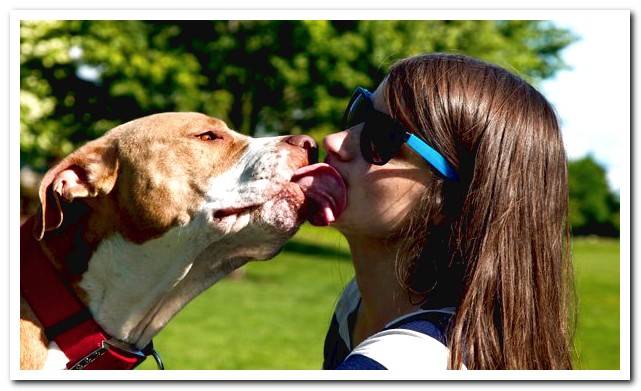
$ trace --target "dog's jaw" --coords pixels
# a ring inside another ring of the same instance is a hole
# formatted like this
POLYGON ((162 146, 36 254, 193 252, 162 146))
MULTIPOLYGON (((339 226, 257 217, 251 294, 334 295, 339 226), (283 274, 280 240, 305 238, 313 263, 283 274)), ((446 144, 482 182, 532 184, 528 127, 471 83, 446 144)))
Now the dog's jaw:
POLYGON ((272 227, 278 231, 287 232, 298 227, 301 223, 298 212, 304 200, 304 196, 297 184, 289 182, 296 167, 291 167, 292 161, 288 149, 279 148, 282 138, 262 138, 250 140, 244 153, 236 164, 223 174, 211 180, 204 208, 210 216, 210 222, 215 229, 221 229, 227 233, 240 231, 252 220, 257 223, 272 227), (222 219, 216 218, 216 211, 241 208, 253 207, 242 214, 228 216, 222 219))

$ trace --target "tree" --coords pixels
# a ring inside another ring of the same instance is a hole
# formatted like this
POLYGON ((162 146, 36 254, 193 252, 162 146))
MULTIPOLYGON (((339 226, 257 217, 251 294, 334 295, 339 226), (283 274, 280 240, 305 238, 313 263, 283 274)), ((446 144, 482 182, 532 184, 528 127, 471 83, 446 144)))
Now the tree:
POLYGON ((614 236, 619 236, 619 195, 609 190, 605 171, 590 154, 585 157, 568 163, 569 179, 570 221, 573 233, 579 235, 590 234, 614 236))
POLYGON ((200 73, 199 62, 190 54, 172 52, 166 41, 177 29, 171 25, 166 25, 163 31, 152 30, 152 25, 142 22, 118 21, 23 21, 21 25, 21 162, 42 170, 54 160, 68 154, 79 144, 97 137, 116 125, 134 118, 159 111, 195 109, 205 93, 199 89, 205 80, 200 73))
POLYGON ((232 128, 252 135, 294 133, 307 133, 319 138, 338 127, 342 113, 354 87, 358 85, 373 88, 380 82, 392 63, 401 58, 423 52, 443 51, 465 53, 502 65, 535 83, 552 75, 564 66, 558 53, 574 39, 569 32, 542 21, 138 21, 22 21, 21 29, 21 162, 41 171, 80 144, 96 137, 116 125, 141 116, 161 111, 200 111, 225 119, 232 128))

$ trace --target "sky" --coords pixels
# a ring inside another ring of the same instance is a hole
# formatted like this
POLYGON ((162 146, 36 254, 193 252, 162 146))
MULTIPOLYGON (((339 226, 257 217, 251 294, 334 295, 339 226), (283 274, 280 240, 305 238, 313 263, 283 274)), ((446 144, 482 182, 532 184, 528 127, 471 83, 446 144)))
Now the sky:
POLYGON ((553 20, 557 26, 567 28, 579 37, 578 41, 563 50, 562 57, 571 69, 559 72, 556 76, 542 84, 542 92, 555 107, 559 115, 568 158, 573 159, 590 154, 607 170, 608 182, 613 190, 620 191, 622 181, 627 181, 629 162, 624 151, 630 148, 630 59, 629 24, 620 18, 612 18, 591 14, 579 14, 573 17, 564 17, 553 20))

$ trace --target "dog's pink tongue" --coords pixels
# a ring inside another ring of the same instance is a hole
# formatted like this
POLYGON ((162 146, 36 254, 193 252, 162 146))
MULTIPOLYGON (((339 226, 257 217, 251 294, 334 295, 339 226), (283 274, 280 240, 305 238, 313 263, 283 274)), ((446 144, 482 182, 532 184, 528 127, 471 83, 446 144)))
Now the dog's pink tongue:
POLYGON ((308 219, 313 225, 324 226, 331 224, 338 218, 345 208, 347 203, 347 193, 346 186, 340 174, 332 167, 325 163, 319 163, 303 167, 297 170, 292 177, 292 181, 298 184, 304 192, 308 206, 308 219))

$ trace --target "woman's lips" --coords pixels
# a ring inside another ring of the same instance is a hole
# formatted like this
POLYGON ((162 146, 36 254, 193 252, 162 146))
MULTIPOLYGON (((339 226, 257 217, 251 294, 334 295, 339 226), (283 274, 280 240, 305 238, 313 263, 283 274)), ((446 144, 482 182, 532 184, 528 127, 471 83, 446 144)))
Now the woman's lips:
POLYGON ((325 157, 324 162, 336 170, 337 172, 341 177, 347 189, 349 189, 349 182, 348 178, 344 175, 340 168, 340 167, 335 164, 334 163, 332 158, 329 154, 325 157))
POLYGON ((305 195, 305 199, 307 208, 307 218, 313 225, 324 226, 328 225, 334 222, 344 210, 347 204, 347 191, 345 183, 342 177, 335 168, 326 163, 318 163, 311 165, 305 166, 295 171, 291 181, 297 183, 300 187, 305 195))

